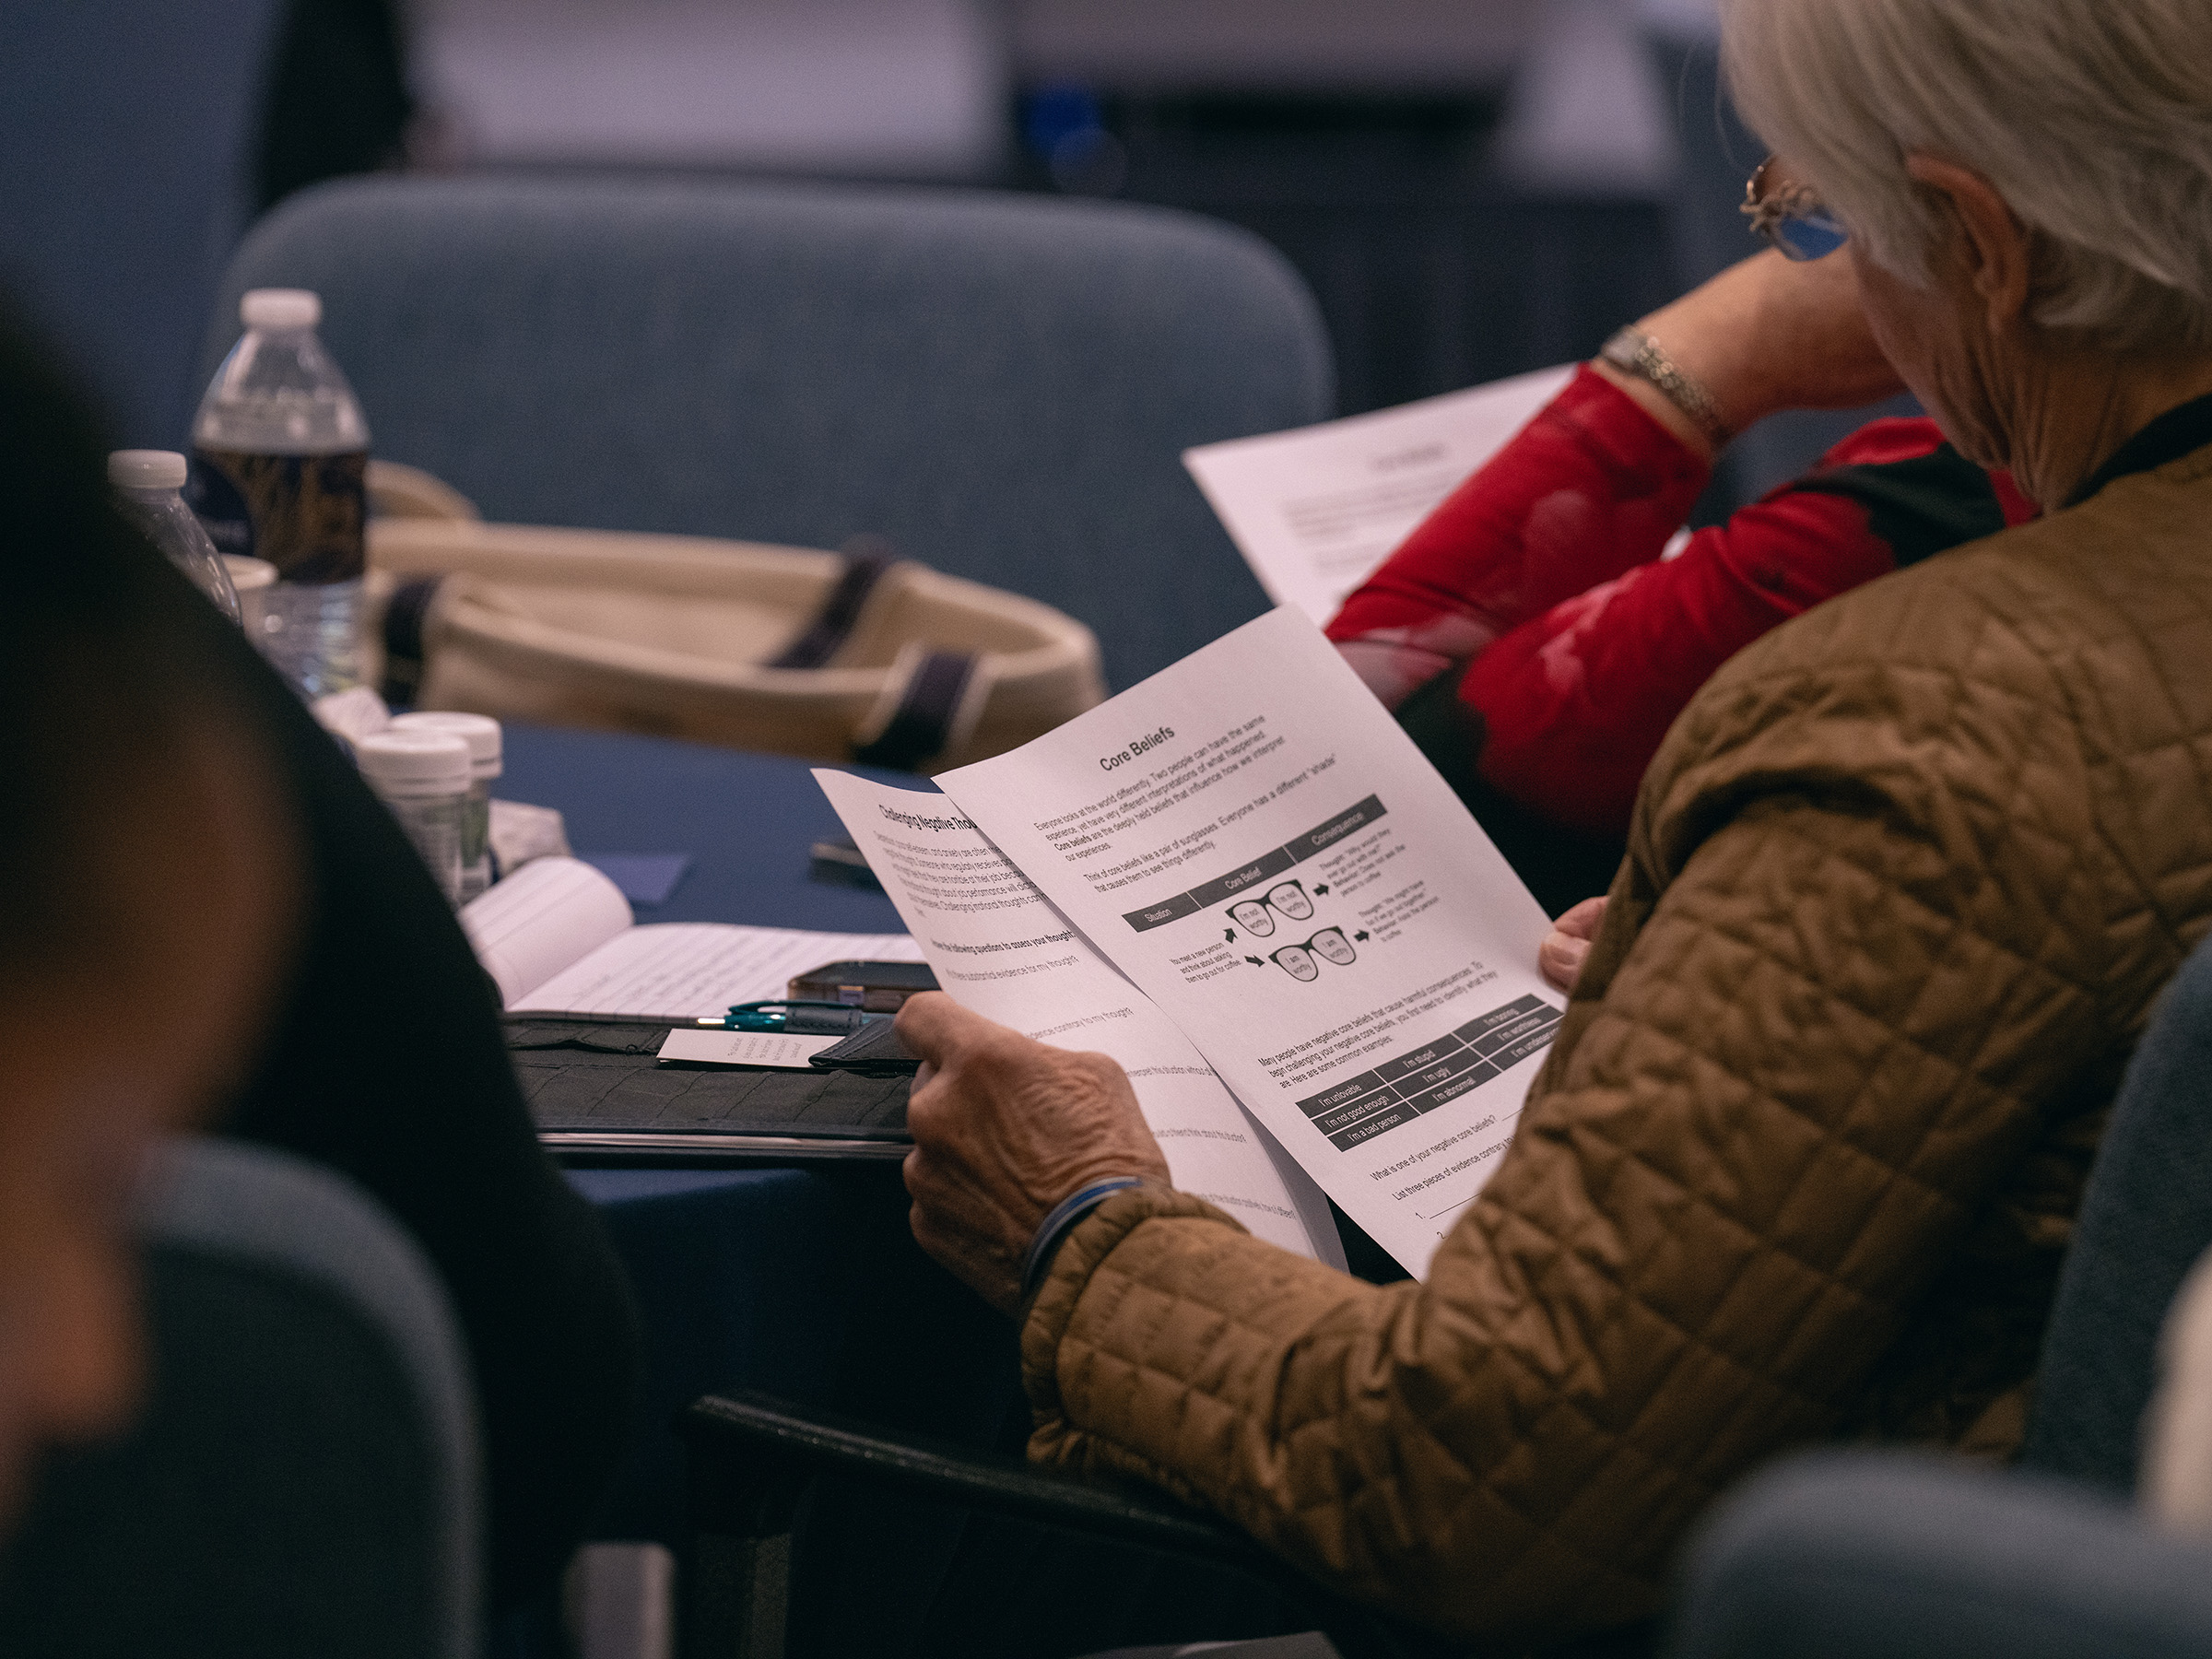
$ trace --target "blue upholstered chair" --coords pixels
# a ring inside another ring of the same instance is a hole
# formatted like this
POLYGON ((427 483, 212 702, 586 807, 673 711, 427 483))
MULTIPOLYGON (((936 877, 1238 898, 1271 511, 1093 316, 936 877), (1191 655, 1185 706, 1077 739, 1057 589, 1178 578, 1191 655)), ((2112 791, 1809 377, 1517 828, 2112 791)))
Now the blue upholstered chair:
POLYGON ((2148 1530, 2115 1500, 2061 1482, 1898 1454, 1837 1453, 1790 1462, 1749 1483, 1705 1532, 1685 1580, 1670 1654, 1676 1659, 2179 1659, 2212 1653, 2212 1548, 2200 1541, 2148 1530))
POLYGON ((1186 446, 1314 421, 1332 413, 1330 354, 1311 297, 1277 254, 1244 232, 1169 210, 948 191, 756 184, 476 179, 348 182, 301 194, 260 223, 234 259, 206 348, 206 369, 236 335, 236 296, 253 285, 304 285, 324 296, 324 336, 360 393, 381 456, 431 469, 498 520, 712 535, 834 548, 868 533, 941 570, 1035 595, 1092 626, 1117 688, 1159 669, 1265 608, 1264 596, 1179 463, 1186 446))
POLYGON ((2212 942, 2193 952, 2167 990, 2127 1071, 2090 1178, 2046 1335, 2028 1436, 2016 1472, 1984 1471, 1897 1454, 1831 1454, 1791 1463, 1751 1483, 1714 1522, 1692 1558, 1677 1634, 1679 1659, 1999 1659, 2087 1653, 2118 1659, 2212 1653, 2212 1545, 2148 1529, 2124 1505, 2136 1488, 2162 1328, 2185 1276, 2212 1244, 2212 942))
POLYGON ((460 1659, 479 1653, 477 1464, 466 1357, 439 1282, 413 1242, 351 1183, 286 1155, 217 1141, 179 1144, 145 1223, 153 1381, 139 1424, 119 1442, 52 1459, 38 1478, 22 1527, 0 1559, 0 1653, 109 1659, 460 1659))
POLYGON ((2146 1037, 2133 1058, 2100 1148, 2062 1274, 2040 1366, 2035 1399, 2020 1462, 2029 1468, 2086 1483, 2123 1497, 2135 1492, 2144 1413, 2153 1392, 2159 1332, 2185 1276, 2212 1243, 2212 942, 2196 948, 2164 993, 2146 1037))
POLYGON ((197 394, 193 372, 207 309, 225 262, 249 218, 251 147, 258 135, 280 0, 201 0, 191 6, 129 0, 20 0, 0 6, 0 286, 59 347, 107 408, 118 442, 171 448, 182 443, 197 394))

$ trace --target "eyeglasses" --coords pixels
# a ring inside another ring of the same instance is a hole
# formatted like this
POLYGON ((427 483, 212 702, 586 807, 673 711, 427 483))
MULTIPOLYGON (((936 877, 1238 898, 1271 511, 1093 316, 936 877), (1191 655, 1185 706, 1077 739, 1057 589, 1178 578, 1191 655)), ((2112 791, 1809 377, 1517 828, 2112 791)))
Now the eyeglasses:
POLYGON ((1762 237, 1792 261, 1806 262, 1820 259, 1842 247, 1849 234, 1810 188, 1791 178, 1774 157, 1769 156, 1748 180, 1741 211, 1749 220, 1750 233, 1762 237))

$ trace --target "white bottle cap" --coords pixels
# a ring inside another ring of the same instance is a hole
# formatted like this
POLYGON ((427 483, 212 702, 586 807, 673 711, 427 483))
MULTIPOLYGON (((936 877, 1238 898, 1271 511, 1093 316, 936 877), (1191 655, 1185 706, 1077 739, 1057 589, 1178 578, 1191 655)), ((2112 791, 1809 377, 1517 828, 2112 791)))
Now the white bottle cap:
POLYGON ((355 746, 359 771, 380 795, 396 799, 465 794, 471 782, 471 765, 467 743, 458 736, 429 731, 401 732, 387 730, 362 737, 355 746))
POLYGON ((106 472, 112 487, 144 489, 180 489, 187 480, 188 467, 185 457, 180 453, 156 450, 124 450, 110 453, 106 472))
POLYGON ((276 568, 269 561, 250 556, 239 555, 221 555, 223 562, 229 574, 234 590, 241 594, 274 585, 277 579, 276 568))
POLYGON ((241 298, 240 311, 241 321, 247 328, 278 331, 315 327, 321 319, 322 308, 319 296, 315 291, 295 288, 260 288, 247 291, 241 298))
POLYGON ((462 738, 468 745, 474 779, 481 781, 500 776, 502 770, 502 741, 500 723, 489 717, 465 712, 438 711, 411 712, 394 717, 391 724, 391 730, 439 732, 462 738))

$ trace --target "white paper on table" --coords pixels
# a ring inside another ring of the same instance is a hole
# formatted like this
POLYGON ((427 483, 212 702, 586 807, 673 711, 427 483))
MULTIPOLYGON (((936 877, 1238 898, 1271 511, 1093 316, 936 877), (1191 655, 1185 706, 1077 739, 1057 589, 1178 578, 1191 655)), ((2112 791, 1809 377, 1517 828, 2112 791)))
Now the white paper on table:
POLYGON ((1505 445, 1572 378, 1572 366, 1545 370, 1398 406, 1288 431, 1219 442, 1185 451, 1183 461, 1273 602, 1296 606, 1319 626, 1328 623, 1343 601, 1446 496, 1505 445))
POLYGON ((811 1057, 839 1044, 844 1037, 678 1027, 670 1031, 657 1053, 658 1062, 788 1069, 811 1071, 811 1057))
POLYGON ((1418 1276, 1510 1143, 1524 1099, 1551 1040, 1563 1000, 1537 974, 1536 951, 1549 921, 1479 826, 1306 617, 1286 606, 1017 750, 937 777, 950 799, 1088 940, 1180 1027, 1241 1102, 1374 1240, 1418 1276))
POLYGON ((784 997, 791 978, 827 962, 843 959, 919 961, 923 956, 907 935, 862 935, 710 924, 630 924, 631 910, 618 888, 595 868, 574 859, 537 859, 463 908, 460 918, 482 964, 499 985, 506 1010, 585 1018, 688 1020, 720 1015, 735 1003, 784 997))
POLYGON ((1122 1065, 1180 1189, 1221 1206, 1258 1237, 1342 1268, 1345 1256, 1321 1191, 1242 1110, 1188 1038, 1138 989, 1113 969, 942 795, 895 790, 852 774, 819 769, 814 773, 909 925, 943 988, 966 1007, 1042 1041, 1066 1048, 1104 1053, 1122 1065))

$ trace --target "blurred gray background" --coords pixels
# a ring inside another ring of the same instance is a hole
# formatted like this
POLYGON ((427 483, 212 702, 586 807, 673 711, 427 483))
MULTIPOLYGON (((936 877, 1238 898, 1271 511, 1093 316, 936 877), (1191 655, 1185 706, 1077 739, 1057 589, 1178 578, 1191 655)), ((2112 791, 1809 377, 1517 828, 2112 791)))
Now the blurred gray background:
MULTIPOLYGON (((68 6, 0 7, 0 278, 70 350, 127 442, 176 444, 194 397, 192 361, 217 272, 253 214, 319 179, 379 170, 789 176, 1101 196, 1183 207, 1245 226, 1280 248, 1316 292, 1335 344, 1342 412, 1359 412, 1591 354, 1611 330, 1751 250, 1734 207, 1760 147, 1728 116, 1718 88, 1711 0, 208 0, 191 9, 81 0, 68 6)), ((1705 515, 1795 469, 1852 421, 1830 417, 1779 423, 1738 445, 1705 515)))

